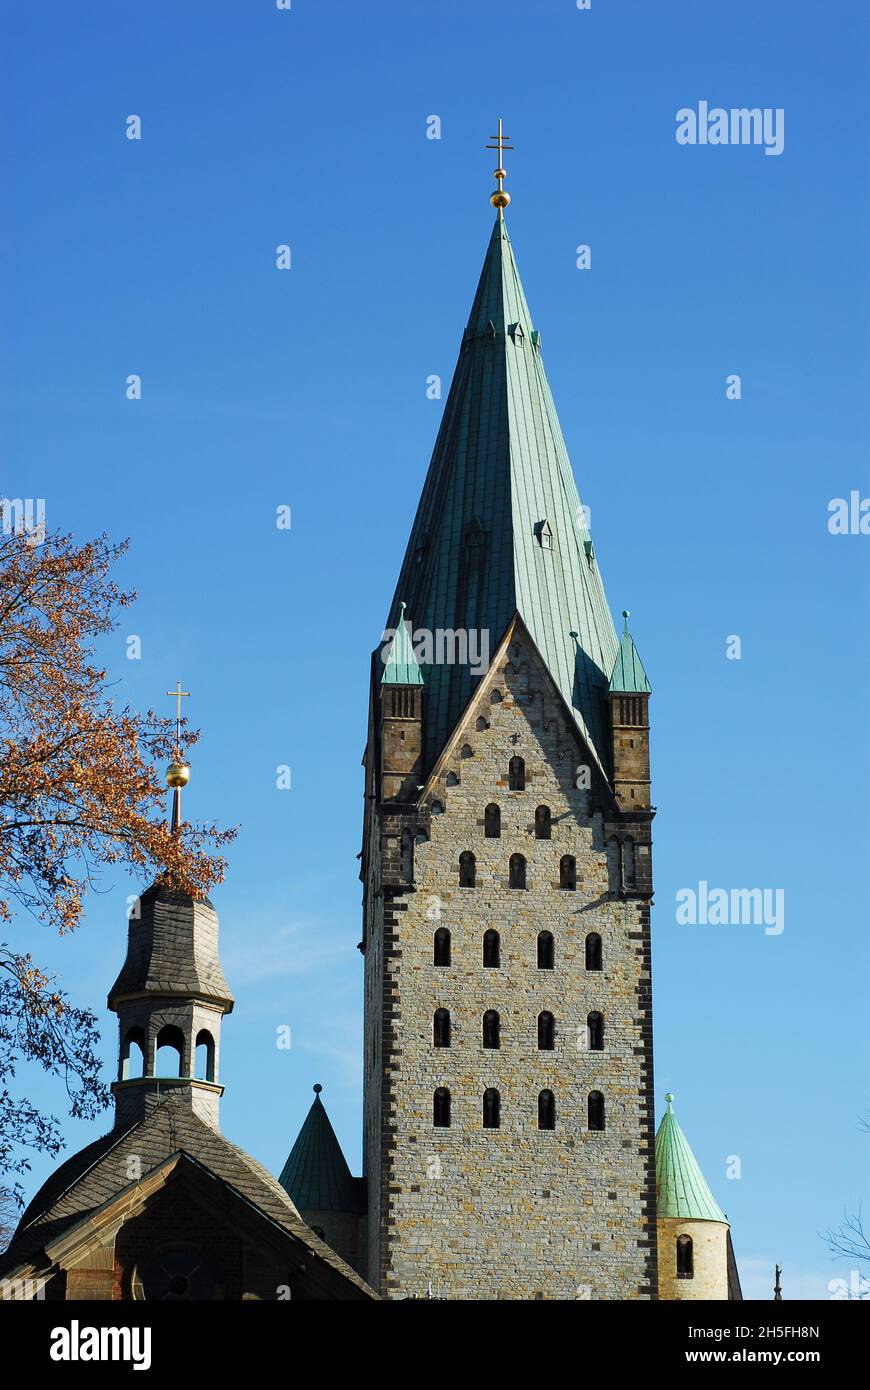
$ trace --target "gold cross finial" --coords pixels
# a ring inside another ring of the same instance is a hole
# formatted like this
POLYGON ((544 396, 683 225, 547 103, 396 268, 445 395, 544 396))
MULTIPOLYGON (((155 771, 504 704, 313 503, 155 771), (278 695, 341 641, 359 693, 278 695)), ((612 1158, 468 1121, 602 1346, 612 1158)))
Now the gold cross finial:
POLYGON ((177 698, 176 740, 176 757, 180 762, 180 736, 181 714, 181 702, 182 698, 190 696, 190 692, 183 691, 180 680, 177 683, 177 688, 166 692, 166 696, 173 696, 177 698))
POLYGON ((513 150, 513 145, 505 143, 506 138, 503 133, 502 117, 499 117, 497 134, 489 137, 497 143, 487 146, 485 148, 497 150, 498 154, 498 166, 494 172, 498 185, 497 190, 490 196, 490 201, 498 210, 500 218, 503 214, 503 210, 510 202, 510 194, 503 189, 503 181, 506 176, 506 172, 503 166, 503 150, 513 150))

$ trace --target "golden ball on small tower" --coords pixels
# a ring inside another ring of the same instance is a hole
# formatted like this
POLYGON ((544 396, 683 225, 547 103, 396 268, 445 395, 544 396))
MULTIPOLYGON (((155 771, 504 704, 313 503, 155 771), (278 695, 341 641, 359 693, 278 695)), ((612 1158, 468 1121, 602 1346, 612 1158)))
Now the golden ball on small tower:
POLYGON ((190 777, 190 770, 189 766, 180 762, 174 761, 168 766, 166 777, 167 785, 172 788, 182 788, 188 784, 190 777))

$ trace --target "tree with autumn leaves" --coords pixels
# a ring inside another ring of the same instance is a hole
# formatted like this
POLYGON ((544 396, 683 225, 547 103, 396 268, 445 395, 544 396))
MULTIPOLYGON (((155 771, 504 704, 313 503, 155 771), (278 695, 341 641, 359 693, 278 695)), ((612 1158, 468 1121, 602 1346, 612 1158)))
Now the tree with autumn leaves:
MULTIPOLYGON (((175 720, 117 705, 106 672, 97 662, 96 644, 112 632, 135 596, 118 590, 111 569, 127 547, 102 537, 80 545, 60 533, 43 538, 13 532, 0 534, 0 935, 14 939, 0 942, 0 1195, 21 1192, 14 1176, 28 1171, 27 1151, 58 1153, 63 1146, 59 1122, 21 1097, 20 1068, 36 1064, 64 1081, 72 1116, 93 1117, 109 1102, 101 1077, 96 1014, 73 1004, 23 943, 35 922, 67 934, 80 926, 88 891, 97 885, 104 870, 123 865, 140 879, 155 878, 199 897, 224 876, 224 861, 219 851, 236 831, 185 822, 175 834, 166 825, 165 767, 175 752, 175 720), (10 1174, 14 1186, 1 1187, 10 1174)), ((197 732, 185 729, 185 747, 195 744, 197 732)))

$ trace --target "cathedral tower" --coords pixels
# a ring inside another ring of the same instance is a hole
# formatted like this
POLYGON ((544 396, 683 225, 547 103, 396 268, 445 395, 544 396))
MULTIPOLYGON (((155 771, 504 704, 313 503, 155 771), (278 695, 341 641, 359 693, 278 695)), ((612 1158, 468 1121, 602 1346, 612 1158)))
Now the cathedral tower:
POLYGON ((381 647, 373 653, 363 849, 365 989, 365 1160, 368 1185, 368 1279, 388 1297, 647 1299, 657 1290, 650 957, 651 856, 647 680, 629 633, 618 640, 543 365, 541 337, 532 322, 507 230, 500 135, 497 214, 381 647))

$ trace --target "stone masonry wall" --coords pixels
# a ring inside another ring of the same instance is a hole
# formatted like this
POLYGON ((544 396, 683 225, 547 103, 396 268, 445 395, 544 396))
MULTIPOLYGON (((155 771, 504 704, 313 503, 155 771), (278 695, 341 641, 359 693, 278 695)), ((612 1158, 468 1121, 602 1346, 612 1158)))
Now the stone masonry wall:
POLYGON ((606 820, 574 782, 585 756, 546 671, 522 636, 482 681, 463 728, 449 746, 407 862, 407 817, 380 810, 380 836, 369 835, 369 943, 367 947, 367 1171, 369 1175, 371 1278, 390 1297, 435 1297, 457 1299, 623 1299, 656 1297, 648 898, 621 893, 606 851, 606 820), (433 1126, 433 1092, 449 1087, 453 1114, 449 1130, 433 1126), (501 1093, 501 1127, 482 1128, 483 1093, 490 1086, 501 1093), (537 1017, 545 1009, 556 1017, 555 1051, 537 1050, 537 1017), (433 1013, 441 1007, 451 1011, 451 1047, 433 1047, 433 1013), (606 1129, 589 1132, 586 1101, 593 1090, 605 1096, 606 1129), (452 932, 450 967, 433 965, 433 934, 442 925, 452 932), (481 1020, 488 1009, 500 1013, 500 1049, 483 1049, 481 1020), (555 1094, 556 1129, 538 1129, 538 1093, 546 1088, 555 1094), (501 933, 501 967, 482 966, 483 935, 489 927, 501 933), (593 1009, 604 1014, 604 1051, 588 1051, 586 1021, 593 1009), (555 937, 555 969, 537 969, 537 936, 544 929, 555 937), (585 970, 585 939, 593 931, 603 938, 603 971, 585 970), (527 858, 527 889, 508 888, 509 859, 516 852, 527 858), (559 860, 568 853, 577 859, 577 891, 559 888, 559 860), (476 887, 459 888, 459 855, 469 849, 476 857, 476 887), (526 760, 526 790, 508 790, 508 763, 516 755, 526 760), (501 838, 485 838, 483 809, 492 801, 501 808, 501 838), (534 818, 539 804, 551 808, 551 839, 535 839, 534 818), (383 957, 376 940, 381 913, 383 957))

